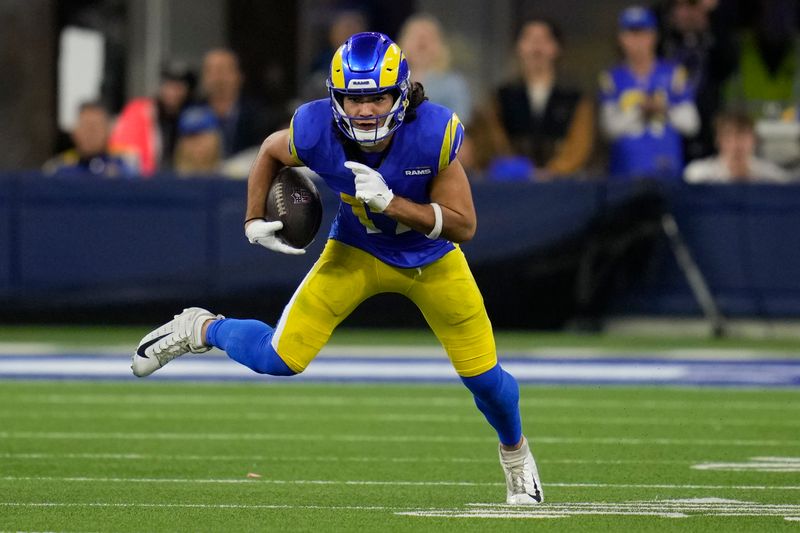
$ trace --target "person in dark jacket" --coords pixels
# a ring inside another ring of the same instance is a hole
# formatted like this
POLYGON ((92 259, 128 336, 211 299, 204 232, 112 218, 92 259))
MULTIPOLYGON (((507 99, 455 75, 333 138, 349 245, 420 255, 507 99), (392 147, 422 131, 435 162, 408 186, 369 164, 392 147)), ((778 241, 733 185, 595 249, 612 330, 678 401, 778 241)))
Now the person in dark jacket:
POLYGON ((242 88, 244 77, 240 68, 238 56, 229 49, 219 48, 208 51, 203 60, 201 85, 206 104, 211 108, 217 118, 223 142, 223 158, 228 158, 248 148, 261 144, 269 133, 278 127, 264 106, 242 94, 242 88))
POLYGON ((530 158, 535 163, 537 180, 579 173, 585 166, 591 154, 594 140, 594 108, 591 100, 578 90, 564 86, 557 79, 557 63, 563 48, 562 32, 555 23, 544 18, 530 18, 522 24, 516 39, 516 52, 519 64, 519 78, 499 88, 497 92, 497 115, 500 124, 507 137, 513 154, 530 158))

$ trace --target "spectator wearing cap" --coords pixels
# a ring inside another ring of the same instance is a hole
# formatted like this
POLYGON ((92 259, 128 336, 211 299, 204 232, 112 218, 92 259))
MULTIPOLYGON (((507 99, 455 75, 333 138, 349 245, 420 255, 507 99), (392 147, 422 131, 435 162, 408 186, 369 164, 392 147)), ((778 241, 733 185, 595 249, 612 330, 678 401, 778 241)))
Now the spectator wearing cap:
POLYGON ((181 113, 191 102, 196 79, 191 70, 183 63, 173 62, 165 65, 161 72, 160 84, 156 96, 151 98, 146 97, 132 99, 123 109, 111 134, 111 143, 113 147, 132 151, 138 155, 141 174, 150 177, 159 169, 166 170, 171 167, 177 135, 178 119, 181 113))
POLYGON ((784 169, 769 161, 755 157, 756 137, 753 119, 746 112, 730 111, 719 114, 714 122, 716 133, 716 142, 719 151, 717 155, 692 162, 685 168, 684 179, 690 183, 785 183, 789 182, 789 175, 784 169))
POLYGON ((108 178, 130 178, 138 175, 136 165, 123 152, 109 150, 109 139, 111 120, 107 110, 100 102, 86 102, 80 106, 76 125, 71 134, 74 147, 47 161, 43 167, 43 172, 47 175, 55 177, 69 177, 90 176, 108 178))
POLYGON ((618 40, 622 54, 622 63, 600 74, 601 129, 611 145, 609 171, 613 179, 651 178, 673 180, 681 179, 683 170, 683 137, 696 134, 700 125, 693 92, 687 81, 686 70, 681 66, 658 58, 656 54, 657 34, 657 19, 650 9, 633 5, 623 10, 619 17, 618 40))
POLYGON ((217 118, 209 107, 200 105, 188 108, 180 116, 178 124, 178 136, 174 158, 174 170, 179 176, 206 175, 216 174, 219 170, 222 158, 222 139, 217 118))

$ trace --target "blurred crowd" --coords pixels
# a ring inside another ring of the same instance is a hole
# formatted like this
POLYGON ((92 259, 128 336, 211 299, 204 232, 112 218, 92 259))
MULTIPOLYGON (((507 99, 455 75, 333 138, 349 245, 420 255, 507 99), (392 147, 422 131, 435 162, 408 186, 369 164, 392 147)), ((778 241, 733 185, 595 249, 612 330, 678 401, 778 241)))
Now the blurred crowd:
MULTIPOLYGON (((394 37, 407 56, 413 81, 422 83, 429 100, 455 110, 468 131, 459 158, 474 181, 549 181, 563 179, 630 180, 644 178, 695 183, 800 182, 800 4, 795 0, 759 0, 752 2, 752 20, 745 28, 730 22, 716 0, 663 0, 653 5, 631 5, 617 16, 617 64, 597 67, 597 86, 589 91, 563 81, 559 68, 569 53, 568 40, 557 21, 538 15, 520 21, 509 56, 515 57, 514 74, 487 95, 477 94, 452 60, 451 39, 443 22, 424 12, 410 17, 394 37)), ((165 174, 185 177, 203 175, 245 178, 264 137, 287 124, 293 109, 268 109, 262 101, 243 94, 243 76, 236 51, 220 48, 207 51, 197 72, 180 62, 165 62, 156 94, 130 100, 115 117, 99 101, 82 103, 71 138, 73 147, 43 164, 49 176, 91 175, 139 179, 165 174)), ((326 97, 325 80, 334 50, 352 33, 369 30, 367 16, 357 11, 343 11, 331 21, 327 46, 314 56, 297 101, 326 97)))

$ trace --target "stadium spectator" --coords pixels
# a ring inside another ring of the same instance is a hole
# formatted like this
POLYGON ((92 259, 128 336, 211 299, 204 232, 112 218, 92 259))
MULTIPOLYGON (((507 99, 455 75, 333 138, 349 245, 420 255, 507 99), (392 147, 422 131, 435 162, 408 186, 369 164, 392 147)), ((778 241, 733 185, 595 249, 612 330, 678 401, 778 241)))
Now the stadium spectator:
POLYGON ((109 150, 109 142, 111 119, 105 106, 98 102, 86 102, 80 106, 76 125, 71 134, 74 147, 47 161, 43 166, 43 172, 47 175, 57 177, 93 176, 102 177, 135 177, 138 173, 135 157, 127 153, 109 150))
POLYGON ((714 13, 717 6, 707 0, 666 0, 664 14, 663 31, 659 47, 662 57, 680 64, 686 69, 689 89, 694 93, 700 119, 700 128, 697 134, 686 139, 684 144, 686 161, 712 155, 714 148, 713 120, 720 108, 723 82, 735 71, 737 63, 737 46, 732 26, 717 19, 714 13))
POLYGON ((452 109, 466 125, 472 119, 472 96, 467 82, 463 76, 451 68, 450 50, 446 42, 443 29, 438 19, 428 14, 416 14, 406 20, 399 33, 398 44, 405 53, 410 67, 412 80, 422 84, 430 101, 452 109))
POLYGON ((738 59, 738 68, 726 87, 727 105, 747 108, 754 118, 777 119, 784 109, 792 105, 800 96, 800 40, 798 36, 797 25, 800 14, 800 4, 795 0, 760 0, 746 4, 749 26, 740 37, 742 43, 738 59))
POLYGON ((516 38, 516 53, 520 71, 518 79, 499 88, 497 92, 497 114, 501 130, 506 136, 512 152, 518 156, 526 156, 535 163, 537 180, 545 180, 553 177, 576 174, 584 168, 591 154, 594 140, 595 121, 593 102, 578 90, 561 84, 558 79, 557 64, 562 52, 564 44, 561 30, 554 22, 544 18, 531 18, 522 24, 516 38))
POLYGON ((222 153, 224 158, 230 157, 248 148, 260 145, 268 133, 276 127, 265 108, 242 93, 243 77, 237 55, 229 49, 219 48, 207 52, 203 61, 201 83, 205 102, 213 112, 217 119, 222 137, 222 153))
POLYGON ((214 174, 219 170, 222 158, 222 140, 217 119, 211 109, 205 106, 194 106, 185 110, 180 116, 178 124, 178 138, 175 151, 174 170, 179 176, 202 175, 214 174))
POLYGON ((171 168, 177 136, 178 120, 181 113, 191 102, 196 79, 194 74, 186 65, 176 62, 169 62, 162 69, 159 87, 155 97, 145 97, 132 99, 123 109, 112 131, 110 143, 113 147, 136 153, 140 163, 140 171, 143 176, 150 176, 160 169, 167 170, 171 168))
MULTIPOLYGON (((457 156, 464 130, 453 111, 426 100, 423 86, 410 81, 409 66, 400 48, 382 33, 357 33, 333 54, 328 83, 331 98, 302 104, 295 112, 291 127, 274 133, 265 140, 249 175, 244 231, 250 242, 275 252, 296 255, 306 251, 288 245, 279 235, 283 222, 265 220, 268 193, 280 168, 306 166, 321 176, 341 202, 324 251, 287 305, 275 329, 262 321, 225 318, 199 308, 189 308, 143 338, 132 358, 132 371, 139 377, 147 376, 182 354, 207 352, 214 345, 255 372, 289 377, 304 372, 339 324, 364 300, 378 293, 395 292, 405 295, 418 306, 442 344, 462 382, 472 392, 475 404, 498 434, 499 456, 506 482, 506 503, 531 506, 544 501, 536 465, 521 426, 518 383, 499 363, 491 325, 481 294, 458 243, 470 240, 475 233, 476 219, 469 183, 457 156)), ((304 203, 304 195, 296 191, 291 196, 304 203)), ((289 212, 293 202, 280 202, 289 212)))
POLYGON ((470 123, 466 125, 461 149, 459 152, 458 157, 470 181, 483 181, 491 178, 486 174, 486 170, 493 159, 501 153, 507 156, 510 152, 507 139, 501 130, 492 111, 484 107, 476 107, 474 111, 470 123))
POLYGON ((753 119, 745 112, 732 111, 719 114, 715 121, 716 139, 719 152, 716 156, 692 162, 685 168, 684 179, 690 183, 785 183, 789 181, 789 175, 784 169, 769 161, 755 157, 756 137, 753 119))
POLYGON ((699 131, 699 119, 692 92, 687 83, 686 72, 683 67, 659 59, 656 54, 657 22, 654 13, 649 9, 637 5, 625 9, 620 13, 618 40, 623 58, 622 63, 600 75, 601 128, 611 143, 610 172, 612 179, 650 178, 667 179, 680 179, 683 168, 682 135, 691 136, 699 131))
POLYGON ((325 83, 330 66, 330 59, 334 53, 346 40, 349 36, 360 32, 367 31, 367 21, 363 12, 353 9, 338 11, 334 16, 326 34, 327 40, 324 47, 315 56, 311 64, 308 77, 303 84, 300 94, 301 100, 311 100, 328 97, 325 83))
POLYGON ((800 163, 800 134, 796 128, 785 123, 782 118, 790 107, 800 100, 800 37, 797 30, 797 23, 800 18, 800 4, 795 0, 760 0, 747 3, 740 7, 745 15, 746 27, 741 37, 742 43, 737 71, 727 84, 726 95, 728 106, 747 110, 756 121, 760 156, 788 169, 800 163))

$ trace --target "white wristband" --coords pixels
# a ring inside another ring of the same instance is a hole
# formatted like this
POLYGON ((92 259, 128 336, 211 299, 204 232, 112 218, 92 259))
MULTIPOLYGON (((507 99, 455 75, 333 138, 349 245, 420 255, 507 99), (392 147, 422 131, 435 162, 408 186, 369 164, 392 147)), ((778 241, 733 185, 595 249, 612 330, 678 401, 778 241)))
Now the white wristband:
POLYGON ((443 224, 443 217, 441 208, 438 203, 430 203, 431 207, 433 208, 435 220, 433 228, 430 233, 426 235, 427 238, 433 240, 437 239, 440 235, 442 230, 443 224))

